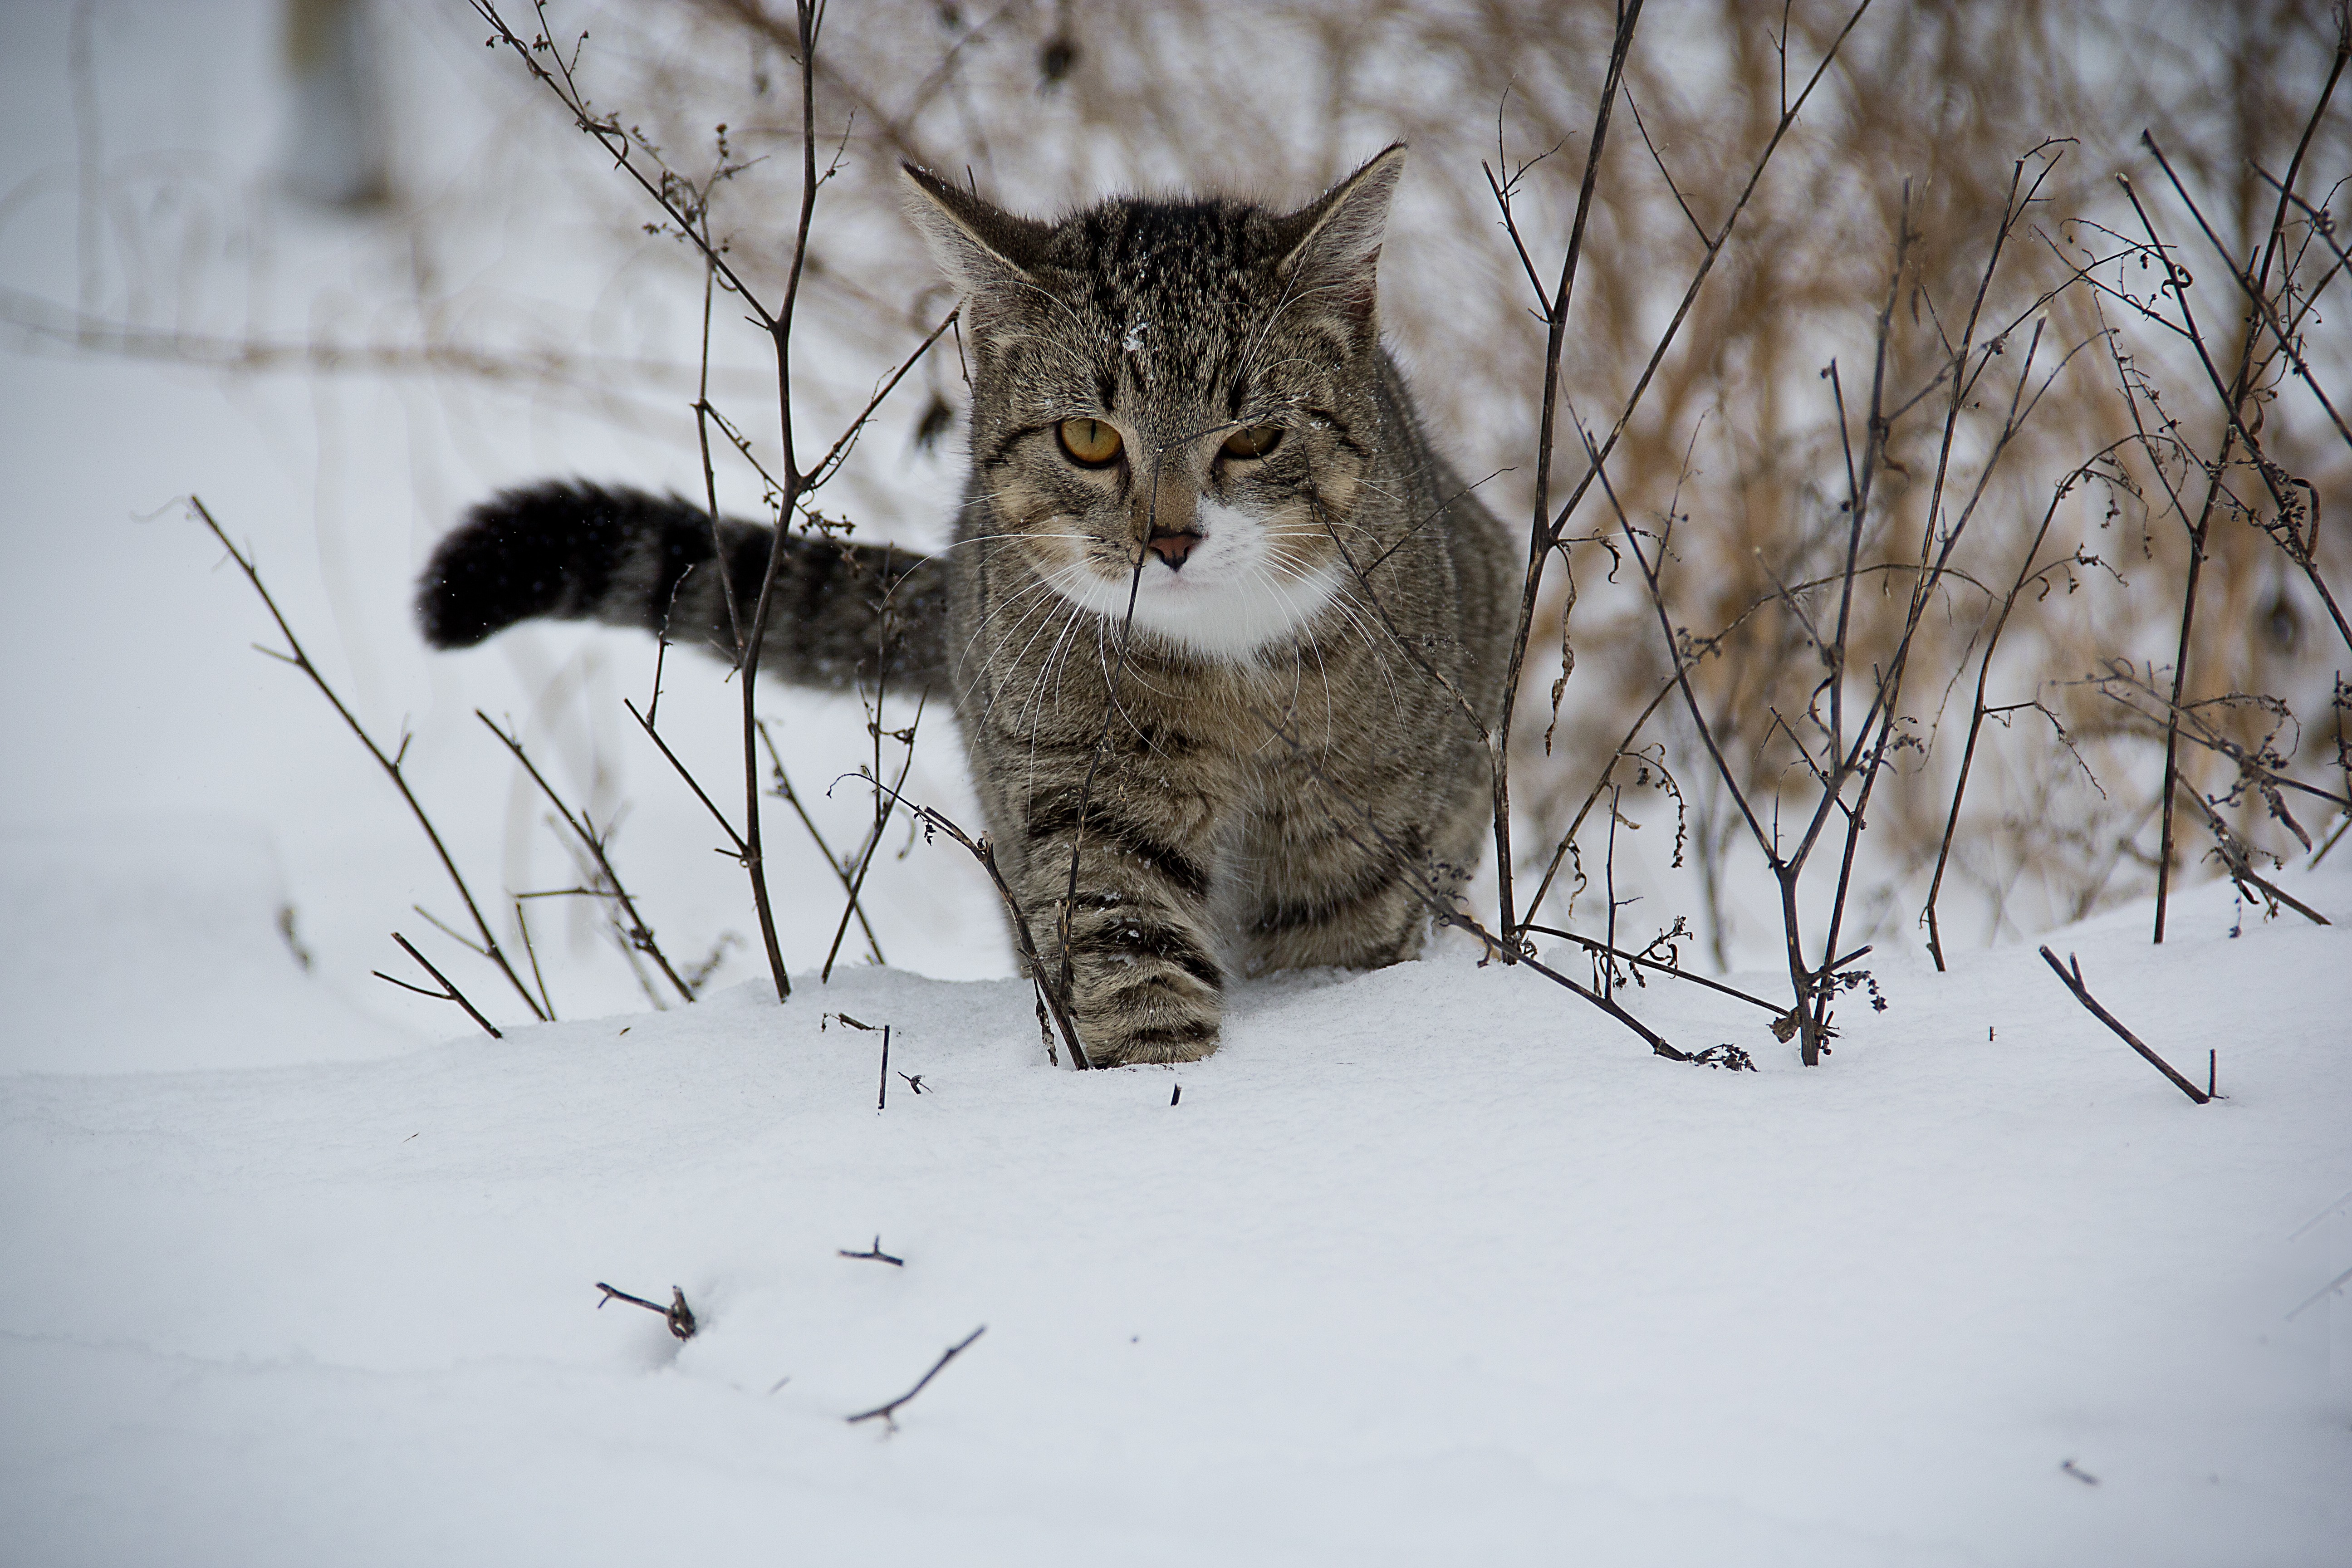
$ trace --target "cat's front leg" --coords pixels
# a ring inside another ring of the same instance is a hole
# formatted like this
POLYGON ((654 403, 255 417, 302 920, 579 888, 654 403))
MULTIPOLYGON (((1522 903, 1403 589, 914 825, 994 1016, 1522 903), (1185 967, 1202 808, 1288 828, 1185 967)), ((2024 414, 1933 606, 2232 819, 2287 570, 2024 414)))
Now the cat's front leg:
POLYGON ((1208 1055, 1218 1044, 1223 981, 1212 942, 1207 910, 1218 831, 1215 792, 1196 783, 1171 783, 1130 759, 1107 758, 1088 787, 1083 753, 1058 769, 1042 758, 1038 771, 1061 776, 1006 793, 1002 813, 1022 846, 1014 888, 1033 932, 1048 985, 1068 981, 1067 997, 1082 1042, 1095 1065, 1189 1061, 1208 1055))

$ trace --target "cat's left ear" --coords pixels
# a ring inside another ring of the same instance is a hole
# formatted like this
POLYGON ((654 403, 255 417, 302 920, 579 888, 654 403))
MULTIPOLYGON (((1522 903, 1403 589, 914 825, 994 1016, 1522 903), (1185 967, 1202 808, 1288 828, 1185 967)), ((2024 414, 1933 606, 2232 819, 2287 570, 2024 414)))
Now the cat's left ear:
POLYGON ((1406 159, 1406 144, 1399 142, 1388 147, 1311 204, 1276 221, 1276 277, 1360 321, 1370 321, 1376 296, 1376 267, 1391 203, 1406 159))

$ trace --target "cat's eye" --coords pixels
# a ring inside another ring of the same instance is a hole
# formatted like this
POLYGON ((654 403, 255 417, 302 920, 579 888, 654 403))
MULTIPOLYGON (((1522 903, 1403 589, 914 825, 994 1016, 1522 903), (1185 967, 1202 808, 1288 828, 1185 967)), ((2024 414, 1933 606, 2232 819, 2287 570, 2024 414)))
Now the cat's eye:
POLYGON ((1063 451, 1073 461, 1084 467, 1096 468, 1105 467, 1118 459, 1121 453, 1122 442, 1118 432, 1107 422, 1087 417, 1063 420, 1057 426, 1057 437, 1063 451))
POLYGON ((1253 459, 1265 457, 1278 446, 1284 435, 1283 426, 1272 424, 1263 424, 1245 427, 1235 432, 1223 442, 1221 450, 1223 456, 1234 458, 1253 459))

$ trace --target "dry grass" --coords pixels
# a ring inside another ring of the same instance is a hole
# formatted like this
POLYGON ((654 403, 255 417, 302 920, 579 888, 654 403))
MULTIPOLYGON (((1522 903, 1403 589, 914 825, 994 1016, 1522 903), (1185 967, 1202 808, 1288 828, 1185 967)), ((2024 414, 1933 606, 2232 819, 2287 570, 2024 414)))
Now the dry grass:
MULTIPOLYGON (((2113 176, 2128 172, 2188 266, 2216 361, 2234 363, 2249 324, 2227 278, 2137 142, 2150 129, 2236 253, 2259 246, 2276 202, 2257 170, 2285 168, 2327 68, 2336 24, 2326 5, 2284 0, 2210 12, 2016 3, 1874 6, 1772 167, 1609 464, 1613 489, 1637 521, 1680 517, 1664 580, 1673 620, 1709 652, 1694 672, 1745 788, 1761 799, 1806 783, 1780 721, 1799 726, 1822 666, 1810 638, 1843 563, 1846 448, 1864 444, 1862 405, 1905 212, 1912 232, 1886 339, 1885 384, 1896 402, 1934 380, 1977 291, 2017 161, 2040 146, 2054 163, 1986 293, 1983 337, 2046 321, 2039 366, 2075 354, 2005 453, 1912 653, 1911 740, 1876 801, 1859 908, 1878 939, 1913 925, 1949 804, 1975 655, 2061 479, 2134 430, 2116 356, 2158 397, 2139 417, 2179 443, 2172 486, 2220 452, 2226 416, 2186 345, 2072 275, 2132 227, 2113 176), (1847 403, 1843 426, 1825 368, 1835 360, 1847 403)), ((1305 194, 1391 137, 1410 139, 1416 161, 1384 267, 1385 317, 1437 426, 1500 511, 1526 516, 1543 333, 1478 164, 1524 171, 1515 205, 1534 253, 1557 256, 1571 210, 1615 15, 1609 5, 881 4, 842 9, 828 30, 819 117, 848 138, 814 287, 844 345, 880 363, 938 310, 938 286, 893 222, 897 160, 961 170, 1007 202, 1046 210, 1127 184, 1305 194)), ((2189 545, 2146 447, 2123 448, 2058 510, 2038 563, 2077 554, 2029 592, 2004 635, 1988 702, 2044 704, 1990 728, 1975 771, 1945 899, 1973 910, 1961 931, 2021 933, 2149 887, 2160 752, 2148 723, 2079 681, 2116 658, 2169 667, 2189 545)), ((1631 58, 1631 100, 1605 155, 1562 368, 1570 419, 1601 436, 1624 405, 1668 311, 1791 92, 1847 20, 1849 6, 1803 4, 1779 16, 1732 1, 1650 7, 1631 58)), ((1636 577, 1591 543, 1573 546, 1575 671, 1544 754, 1563 597, 1557 574, 1538 620, 1514 776, 1523 876, 1538 869, 1669 666, 1636 577)), ((2326 701, 2346 650, 2286 556, 2242 515, 2210 531, 2186 696, 2275 692, 2305 718, 2295 762, 2332 772, 2336 730, 2326 701)), ((615 98, 669 110, 649 135, 685 148, 724 119, 738 147, 785 139, 780 15, 748 0, 708 0, 628 38, 596 31, 615 98)), ((1944 435, 1940 394, 1896 424, 1863 538, 1851 668, 1883 667, 1899 636, 1944 435)), ((1738 882, 1737 817, 1668 708, 1646 732, 1685 786, 1690 852, 1709 891, 1738 882)), ((2256 378, 2274 461, 2331 495, 2352 464, 2273 350, 2256 378)), ((1969 492, 2001 418, 2016 355, 2000 363, 1956 418, 1944 520, 1969 492)), ((725 194, 741 246, 769 246, 783 174, 762 164, 725 194)), ((2352 116, 2338 107, 2320 122, 2301 184, 2321 201, 2352 168, 2352 116)), ((2324 385, 2347 357, 2321 310, 2303 345, 2324 385)), ((2220 792, 2231 767, 2201 752, 2184 761, 2191 781, 2220 792)), ((2240 816, 2256 842, 2288 848, 2254 801, 2240 816)), ((1569 531, 1588 539, 1609 531, 1594 495, 1569 531)), ((1708 925, 1721 953, 1732 902, 1710 898, 1708 925)), ((2343 578, 2352 558, 2326 535, 2319 565, 2343 578)))
MULTIPOLYGON (((1961 408, 1931 389, 1889 427, 1858 551, 1844 679, 1859 702, 1903 638, 1923 542, 1976 491, 2037 326, 2033 384, 2063 363, 2000 457, 1915 637, 1895 761, 1875 795, 1847 925, 1850 942, 1912 935, 1942 838, 1992 616, 2049 522, 1985 685, 2001 717, 1983 729, 1942 897, 1952 941, 2024 933, 2148 889, 2158 843, 2162 727, 2084 680, 2121 658, 2170 679, 2191 533, 2170 497, 2218 475, 2225 497, 2207 536, 2184 700, 2271 693, 2302 722, 2250 705, 2203 710, 2219 730, 2342 792, 2334 679, 2352 659, 2304 574, 2269 534, 2260 474, 2226 462, 2228 415, 2189 344, 2114 290, 2178 312, 2140 255, 2081 272, 2145 239, 2114 178, 2126 173, 2195 281, 2188 296, 2224 374, 2257 335, 2245 417, 2279 468, 2333 498, 2352 476, 2352 448, 2250 319, 2228 273, 2139 142, 2151 131, 2233 256, 2253 254, 2272 232, 2275 191, 2327 75, 2341 19, 2326 0, 2254 0, 2227 7, 1881 0, 1870 7, 1769 169, 1607 464, 1611 488, 1636 525, 1671 537, 1663 592, 1731 776, 1710 775, 1686 718, 1663 704, 1614 775, 1626 819, 1651 822, 1647 878, 1663 887, 1672 833, 1697 874, 1658 910, 1691 909, 1719 958, 1768 934, 1742 908, 1755 879, 1731 786, 1765 807, 1812 789, 1795 743, 1820 696, 1822 629, 1843 595, 1849 463, 1870 445, 1866 393, 1880 370, 1889 407, 1935 386, 1982 285, 1980 341, 2006 338, 1961 408), (1987 284, 1985 269, 2020 161, 2042 181, 1987 284)), ((1595 0, 1218 4, 1206 0, 863 0, 834 9, 819 52, 816 126, 842 153, 814 231, 801 310, 810 426, 835 429, 943 313, 947 296, 898 215, 897 163, 961 171, 1008 205, 1052 210, 1119 186, 1221 187, 1297 199, 1398 136, 1415 149, 1383 264, 1383 316, 1443 439, 1501 514, 1528 516, 1544 329, 1480 165, 1516 180, 1514 209, 1538 267, 1555 267, 1577 196, 1616 9, 1595 0)), ((1604 438, 1789 97, 1849 22, 1850 3, 1661 2, 1644 11, 1601 169, 1563 359, 1562 465, 1574 481, 1581 429, 1604 438)), ((792 8, 761 0, 677 0, 667 6, 555 7, 549 25, 591 98, 690 181, 740 163, 714 191, 711 226, 754 291, 781 291, 799 201, 799 103, 792 8)), ((1596 487, 1569 525, 1568 569, 1547 577, 1513 746, 1514 843, 1527 892, 1673 670, 1654 613, 1596 487)), ((426 310, 419 354, 446 376, 537 377, 621 404, 650 371, 639 357, 518 352, 494 318, 426 310)), ((632 289, 675 289, 681 319, 698 304, 704 268, 689 246, 645 237, 642 200, 574 157, 560 174, 567 203, 635 248, 632 289)), ((408 214, 420 256, 454 252, 518 170, 507 161, 408 214)), ((2352 174, 2352 111, 2341 97, 2314 130, 2298 187, 2323 206, 2352 174)), ((2339 407, 2352 405, 2352 354, 2324 296, 2298 349, 2339 407)), ((870 439, 851 457, 840 504, 870 516, 891 502, 898 439, 870 439)), ((913 426, 961 401, 952 356, 938 354, 883 416, 913 426)), ((2328 243, 2298 214, 2286 236, 2303 288, 2334 280, 2328 243)), ((1575 901, 1599 811, 1538 919, 1601 918, 1575 901)), ((2258 848, 2294 848, 2255 791, 2228 812, 2258 848)), ((2183 774, 2217 797, 2237 774, 2228 759, 2191 747, 2183 774)), ((2316 569, 2352 584, 2352 550, 2320 527, 2316 569)), ((2184 822, 2181 860, 2195 864, 2210 836, 2184 822)))

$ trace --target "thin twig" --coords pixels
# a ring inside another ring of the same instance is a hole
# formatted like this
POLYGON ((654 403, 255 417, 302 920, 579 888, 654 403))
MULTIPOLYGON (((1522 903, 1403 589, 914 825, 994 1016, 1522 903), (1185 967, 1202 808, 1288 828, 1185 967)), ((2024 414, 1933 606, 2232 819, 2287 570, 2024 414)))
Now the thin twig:
MULTIPOLYGON (((1574 289, 1611 121, 1642 8, 1642 0, 1621 4, 1586 156, 1582 178, 1556 287, 1543 298, 1546 341, 1528 550, 1520 611, 1504 676, 1500 717, 1495 725, 1477 724, 1488 749, 1497 880, 1497 918, 1506 963, 1517 961, 1508 782, 1508 742, 1535 609, 1549 555, 1562 530, 1549 522, 1551 475, 1559 395, 1560 365, 1574 289)), ((1506 226, 1517 244, 1517 230, 1506 186, 1495 187, 1506 226)))
POLYGON ((772 763, 776 794, 789 804, 845 892, 851 895, 851 906, 866 942, 873 962, 879 966, 887 963, 874 931, 856 896, 857 890, 846 868, 852 863, 836 856, 810 816, 793 785, 763 719, 759 725, 761 739, 772 763))
POLYGON ((897 797, 898 803, 929 828, 944 833, 975 857, 994 885, 1013 923, 1018 951, 1038 996, 1068 1048, 1075 1070, 1088 1070, 1092 1066, 1063 996, 1048 976, 1025 915, 997 864, 992 846, 986 834, 975 839, 938 809, 897 797))
MULTIPOLYGON (((593 860, 626 920, 621 929, 625 942, 650 958, 686 1002, 697 1000, 694 989, 679 975, 657 944, 653 931, 621 882, 605 851, 603 837, 592 829, 583 817, 576 817, 527 755, 518 735, 503 730, 478 708, 476 717, 507 746, 593 860)), ((651 729, 651 705, 646 722, 651 729)))
POLYGON ((456 1003, 483 1029, 494 1038, 503 1038, 500 1031, 483 1016, 435 965, 428 961, 400 933, 393 932, 393 938, 399 946, 442 986, 441 992, 436 993, 378 971, 371 971, 374 976, 419 994, 456 1003))
POLYGON ((664 1317, 670 1331, 677 1339, 683 1341, 690 1339, 697 1332, 698 1323, 679 1288, 673 1286, 673 1300, 667 1307, 619 1289, 600 1281, 595 1288, 604 1293, 597 1305, 599 1310, 611 1300, 620 1300, 655 1312, 664 1317))
POLYGON ((1777 1004, 1699 974, 1563 929, 1531 923, 1522 923, 1521 931, 1558 937, 1580 944, 1590 951, 1749 1003, 1779 1016, 1787 1010, 1777 1004))
POLYGON ((2202 1105, 2214 1097, 2197 1088, 2137 1037, 2092 996, 2082 977, 2078 962, 2071 955, 2063 965, 2046 944, 2039 949, 2042 957, 2084 1006, 2159 1071, 2194 1102, 2202 1105))
MULTIPOLYGON (((886 831, 892 801, 910 773, 914 756, 914 740, 928 698, 928 692, 919 699, 916 716, 905 731, 892 733, 903 737, 908 751, 887 798, 877 791, 875 821, 856 859, 855 874, 846 880, 846 902, 820 973, 820 984, 827 984, 853 914, 862 919, 862 887, 886 831)), ((875 780, 878 785, 881 739, 880 718, 881 691, 877 687, 874 717, 869 722, 875 741, 875 780)))
POLYGON ((803 489, 803 493, 820 489, 837 469, 880 404, 925 354, 959 320, 959 309, 952 309, 887 378, 813 471, 803 489))
POLYGON ((985 1332, 985 1323, 955 1344, 948 1348, 908 1393, 886 1404, 846 1418, 847 1424, 856 1425, 879 1416, 889 1429, 896 1430, 895 1412, 918 1395, 923 1389, 945 1366, 985 1332))
POLYGON ((843 1258, 878 1261, 896 1267, 904 1268, 904 1259, 882 1251, 879 1245, 879 1237, 877 1232, 868 1249, 862 1251, 837 1249, 837 1255, 843 1258))
POLYGON ((744 839, 700 785, 693 774, 675 754, 646 718, 636 710, 629 700, 625 698, 624 707, 694 793, 729 837, 739 859, 750 854, 744 839))
POLYGON ((2058 507, 2082 479, 2095 477, 2095 467, 2132 437, 2122 437, 2061 479, 2021 563, 2015 581, 1995 616, 1979 663, 1969 725, 1923 916, 1928 929, 1928 949, 1939 973, 1947 969, 1938 918, 1938 901, 1971 769, 1989 710, 1986 699, 1990 667, 2016 604, 2035 574, 2033 564, 2053 522, 2058 507))
POLYGON ((2218 853, 2233 881, 2242 887, 2249 883, 2274 902, 2291 908, 2315 923, 2325 926, 2333 924, 2326 916, 2255 872, 2246 849, 2203 795, 2183 781, 2181 785, 2216 838, 2218 853))
POLYGON ((480 952, 503 973, 535 1017, 544 1021, 547 1016, 505 956, 439 834, 408 784, 401 765, 407 744, 404 739, 399 754, 387 756, 352 713, 310 658, 260 578, 255 560, 239 552, 200 499, 191 494, 188 504, 242 571, 292 649, 291 655, 273 655, 304 672, 390 779, 413 815, 459 894, 481 940, 480 952))

